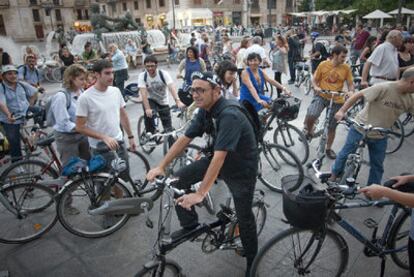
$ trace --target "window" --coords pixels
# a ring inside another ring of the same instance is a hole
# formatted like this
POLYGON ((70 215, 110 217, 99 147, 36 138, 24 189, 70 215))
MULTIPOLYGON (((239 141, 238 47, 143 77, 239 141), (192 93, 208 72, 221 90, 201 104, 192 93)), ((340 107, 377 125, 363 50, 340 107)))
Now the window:
POLYGON ((33 16, 33 20, 36 22, 40 22, 40 16, 39 11, 38 9, 34 9, 32 10, 33 16))
POLYGON ((53 4, 56 5, 60 5, 60 0, 53 0, 53 4))
POLYGON ((57 21, 62 21, 61 10, 60 9, 56 9, 55 12, 55 16, 57 21))
POLYGON ((277 8, 277 0, 268 0, 268 8, 275 9, 277 8))
POLYGON ((146 0, 146 7, 147 9, 151 9, 151 0, 146 0))
POLYGON ((138 1, 134 1, 134 9, 137 10, 139 9, 139 6, 138 1))
POLYGON ((202 1, 203 0, 192 0, 194 1, 194 5, 201 5, 202 1))
POLYGON ((135 22, 140 25, 141 23, 141 18, 135 18, 135 22))
POLYGON ((81 9, 77 9, 76 12, 77 16, 77 20, 82 20, 82 10, 81 9))
POLYGON ((112 7, 112 13, 116 13, 117 11, 116 2, 112 7))
POLYGON ((165 0, 159 0, 159 6, 161 7, 165 7, 165 0))
POLYGON ((105 15, 107 13, 106 6, 107 5, 102 5, 102 11, 105 15))
POLYGON ((126 11, 127 9, 127 3, 123 2, 125 3, 122 3, 123 11, 126 11))
POLYGON ((293 0, 286 0, 286 9, 287 11, 291 11, 293 7, 293 0))
POLYGON ((234 4, 241 4, 241 0, 234 0, 234 4))
POLYGON ((37 0, 31 0, 29 1, 30 5, 37 5, 37 0))
POLYGON ((176 6, 179 5, 180 5, 180 1, 178 0, 174 0, 176 6))
POLYGON ((252 3, 251 6, 251 8, 255 9, 259 9, 260 8, 259 3, 259 1, 258 0, 254 0, 250 3, 252 3))
POLYGON ((85 19, 89 20, 89 14, 88 9, 86 9, 84 10, 85 14, 85 19))
POLYGON ((45 14, 46 16, 50 16, 50 12, 52 10, 50 8, 46 8, 45 10, 45 14))

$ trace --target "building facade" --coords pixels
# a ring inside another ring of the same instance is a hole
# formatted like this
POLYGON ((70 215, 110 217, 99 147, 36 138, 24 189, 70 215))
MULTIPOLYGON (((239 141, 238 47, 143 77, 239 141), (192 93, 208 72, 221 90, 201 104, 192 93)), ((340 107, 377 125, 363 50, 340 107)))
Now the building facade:
POLYGON ((72 28, 88 32, 91 28, 89 20, 89 7, 92 2, 100 4, 101 12, 111 17, 118 17, 124 15, 128 10, 132 15, 135 21, 148 28, 156 28, 162 26, 165 22, 174 23, 173 18, 177 27, 201 25, 236 25, 241 24, 245 25, 268 24, 277 25, 289 22, 288 13, 296 11, 296 0, 0 0, 0 36, 10 36, 16 41, 29 41, 45 39, 51 30, 55 31, 60 26, 66 31, 72 28), (167 15, 171 19, 167 22, 167 15))

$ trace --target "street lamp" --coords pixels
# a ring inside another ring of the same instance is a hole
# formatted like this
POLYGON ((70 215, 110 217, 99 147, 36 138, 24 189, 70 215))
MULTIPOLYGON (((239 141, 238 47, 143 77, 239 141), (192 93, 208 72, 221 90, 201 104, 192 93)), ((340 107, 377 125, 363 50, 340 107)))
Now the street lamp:
POLYGON ((171 0, 172 4, 172 8, 173 20, 173 30, 175 31, 176 26, 175 23, 175 0, 171 0))

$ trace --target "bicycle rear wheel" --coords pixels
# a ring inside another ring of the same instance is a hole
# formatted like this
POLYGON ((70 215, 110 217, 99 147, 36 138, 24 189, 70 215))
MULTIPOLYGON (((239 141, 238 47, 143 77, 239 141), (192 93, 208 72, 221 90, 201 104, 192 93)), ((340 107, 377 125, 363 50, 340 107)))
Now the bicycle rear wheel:
POLYGON ((163 267, 160 261, 152 264, 152 265, 148 267, 144 266, 144 268, 139 271, 135 276, 136 277, 143 277, 147 276, 154 277, 177 277, 182 276, 181 272, 182 270, 180 266, 176 263, 170 260, 166 260, 166 261, 163 267))
POLYGON ((28 183, 29 184, 22 183, 13 185, 6 185, 0 188, 0 223, 0 242, 5 243, 25 243, 39 238, 53 227, 57 220, 56 211, 56 203, 54 199, 54 193, 50 188, 41 185, 28 183))
POLYGON ((311 231, 292 228, 280 233, 274 237, 260 250, 253 263, 250 276, 275 276, 275 272, 280 276, 340 276, 345 270, 348 261, 349 251, 344 239, 337 233, 331 229, 327 229, 325 233, 311 231))
POLYGON ((57 211, 59 220, 66 230, 80 237, 93 238, 103 237, 111 234, 120 229, 128 220, 130 216, 127 214, 103 215, 92 215, 90 211, 100 207, 108 201, 113 200, 132 197, 131 194, 119 178, 112 186, 110 195, 104 196, 100 195, 104 187, 110 178, 108 174, 99 174, 85 180, 78 179, 67 185, 59 196, 57 211), (102 200, 98 202, 97 199, 100 196, 102 200))
POLYGON ((401 147, 403 143, 404 139, 404 128, 400 120, 397 120, 393 125, 391 129, 396 134, 390 134, 388 135, 387 144, 386 154, 391 154, 397 152, 401 147))
POLYGON ((404 114, 400 116, 400 121, 402 122, 404 129, 404 136, 407 137, 411 136, 414 132, 414 118, 412 114, 410 113, 404 113, 404 114))
MULTIPOLYGON (((286 122, 278 122, 278 126, 275 130, 273 136, 273 142, 286 147, 290 150, 297 155, 302 164, 305 164, 308 159, 309 155, 309 147, 308 142, 305 136, 302 131, 301 131, 296 127, 286 122)), ((290 162, 288 159, 286 162, 290 162)))
POLYGON ((277 192, 282 192, 282 177, 289 175, 293 175, 298 176, 296 184, 292 186, 292 189, 296 189, 302 182, 304 177, 304 171, 301 162, 297 156, 291 151, 285 147, 277 144, 273 144, 265 142, 262 146, 263 148, 260 154, 259 169, 259 173, 258 177, 260 181, 270 189, 277 192))
POLYGON ((202 156, 202 148, 199 146, 193 144, 189 144, 183 152, 173 160, 169 166, 169 174, 172 175, 180 169, 185 166, 190 164, 196 160, 200 159, 202 156))
POLYGON ((406 248, 408 242, 410 230, 410 213, 408 210, 404 210, 404 212, 399 214, 392 227, 390 232, 389 239, 387 243, 389 249, 405 249, 404 251, 396 252, 391 253, 391 256, 394 262, 400 267, 404 269, 409 270, 409 263, 408 252, 406 248))
POLYGON ((138 121, 137 131, 138 139, 139 144, 145 154, 151 154, 155 148, 155 146, 150 146, 146 145, 147 143, 145 125, 145 120, 144 116, 141 116, 138 121))

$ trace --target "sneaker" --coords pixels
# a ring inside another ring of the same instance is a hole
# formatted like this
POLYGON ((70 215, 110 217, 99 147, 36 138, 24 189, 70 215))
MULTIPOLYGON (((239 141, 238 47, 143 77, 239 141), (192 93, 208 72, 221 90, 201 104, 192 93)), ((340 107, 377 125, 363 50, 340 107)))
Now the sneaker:
POLYGON ((328 158, 329 158, 333 160, 335 160, 337 155, 336 154, 332 149, 326 149, 326 151, 325 151, 328 158))
POLYGON ((171 235, 171 238, 174 240, 179 239, 179 238, 184 236, 192 231, 200 225, 198 224, 195 225, 191 227, 189 227, 183 228, 173 232, 171 235))

